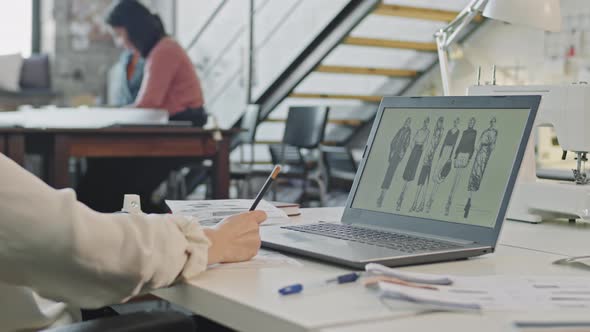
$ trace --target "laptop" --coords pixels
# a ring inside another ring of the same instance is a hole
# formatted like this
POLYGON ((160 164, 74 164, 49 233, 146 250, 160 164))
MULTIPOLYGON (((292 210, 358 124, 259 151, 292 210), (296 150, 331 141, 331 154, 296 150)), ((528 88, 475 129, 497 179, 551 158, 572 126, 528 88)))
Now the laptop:
POLYGON ((355 268, 362 268, 369 263, 379 263, 389 266, 397 266, 462 259, 489 253, 494 251, 541 98, 540 96, 469 96, 465 97, 384 97, 378 111, 341 219, 261 228, 262 247, 300 255, 355 268))

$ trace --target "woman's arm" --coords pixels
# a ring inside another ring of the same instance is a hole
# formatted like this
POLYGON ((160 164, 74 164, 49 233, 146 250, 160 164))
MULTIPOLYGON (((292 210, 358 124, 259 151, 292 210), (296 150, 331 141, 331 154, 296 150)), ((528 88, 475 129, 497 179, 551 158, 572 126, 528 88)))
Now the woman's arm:
POLYGON ((165 96, 168 92, 174 78, 179 67, 181 56, 180 52, 184 52, 181 48, 174 44, 170 44, 163 40, 152 50, 145 63, 143 80, 136 100, 134 106, 140 108, 159 108, 163 105, 165 96))
POLYGON ((169 285, 179 278, 191 278, 205 270, 208 263, 248 259, 255 255, 260 243, 257 226, 265 217, 264 213, 233 217, 216 229, 207 229, 208 237, 198 223, 179 216, 161 215, 100 214, 79 203, 71 189, 54 190, 4 156, 0 154, 0 253, 0 282, 31 288, 44 297, 73 304, 80 307, 91 308, 121 302, 140 293, 169 285), (229 248, 222 241, 231 240, 237 244, 229 248), (247 230, 237 232, 238 228, 247 230))

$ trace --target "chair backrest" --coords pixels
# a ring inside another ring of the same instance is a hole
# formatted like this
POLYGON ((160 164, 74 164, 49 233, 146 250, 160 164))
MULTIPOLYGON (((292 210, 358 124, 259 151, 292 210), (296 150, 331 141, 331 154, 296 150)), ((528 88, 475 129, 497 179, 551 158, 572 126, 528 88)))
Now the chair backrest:
POLYGON ((320 145, 319 149, 320 151, 321 170, 323 174, 327 191, 331 190, 334 180, 333 178, 340 178, 340 180, 349 180, 345 188, 349 189, 356 174, 358 167, 351 152, 347 147, 339 146, 330 146, 320 145))
POLYGON ((329 112, 329 107, 323 106, 307 106, 303 107, 290 107, 287 120, 286 120, 284 135, 282 143, 299 148, 313 149, 317 148, 323 139, 329 112))
POLYGON ((288 165, 286 164, 295 165, 300 165, 304 164, 304 160, 301 152, 299 148, 293 146, 281 144, 282 145, 278 145, 269 145, 269 149, 271 160, 273 164, 281 164, 288 165))
POLYGON ((34 54, 24 60, 21 68, 20 83, 21 88, 26 89, 51 89, 51 73, 49 56, 46 54, 34 54))
POLYGON ((347 147, 339 146, 325 146, 320 146, 320 150, 322 157, 322 162, 324 162, 326 167, 332 170, 340 171, 345 172, 356 173, 358 167, 351 152, 347 147))
POLYGON ((242 118, 241 122, 241 126, 242 131, 237 137, 238 141, 243 144, 253 144, 255 140, 257 125, 258 127, 259 108, 255 106, 249 106, 246 111, 242 118))

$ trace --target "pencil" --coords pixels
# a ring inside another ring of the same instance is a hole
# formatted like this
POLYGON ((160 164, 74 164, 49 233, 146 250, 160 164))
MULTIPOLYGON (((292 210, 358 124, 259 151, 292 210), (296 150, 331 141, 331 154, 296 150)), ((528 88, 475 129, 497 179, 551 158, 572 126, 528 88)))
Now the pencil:
POLYGON ((280 171, 281 171, 281 167, 280 165, 276 165, 264 184, 263 186, 257 195, 249 211, 254 211, 270 187, 273 181, 277 178, 280 171))

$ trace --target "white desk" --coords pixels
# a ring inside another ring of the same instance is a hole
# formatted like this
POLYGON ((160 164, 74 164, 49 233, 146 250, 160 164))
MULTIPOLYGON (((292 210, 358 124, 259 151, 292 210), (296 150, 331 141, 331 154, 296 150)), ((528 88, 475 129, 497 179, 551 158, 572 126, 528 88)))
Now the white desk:
MULTIPOLYGON (((393 308, 385 306, 376 297, 374 291, 366 289, 358 284, 345 285, 287 297, 278 296, 277 289, 291 283, 320 280, 341 273, 347 269, 298 258, 303 267, 288 266, 262 269, 216 270, 207 271, 190 283, 155 292, 156 295, 208 318, 240 331, 354 331, 360 329, 369 331, 392 330, 406 331, 411 329, 397 329, 397 327, 413 327, 416 331, 427 326, 436 327, 442 321, 448 321, 466 331, 471 327, 480 327, 485 320, 492 320, 497 323, 491 330, 497 330, 503 321, 492 315, 478 316, 474 315, 442 314, 418 316, 405 303, 393 308)), ((495 274, 514 275, 532 274, 555 275, 586 275, 588 271, 569 267, 555 266, 550 263, 564 255, 539 251, 534 248, 526 249, 511 246, 499 245, 495 254, 468 260, 408 267, 412 271, 469 275, 491 275, 495 274)), ((517 233, 527 234, 526 229, 531 228, 536 234, 551 225, 529 225, 510 222, 505 225, 504 236, 509 238, 510 245, 526 246, 527 242, 511 235, 513 227, 517 233)), ((302 217, 294 218, 294 222, 305 220, 339 220, 341 209, 305 209, 302 217)), ((560 228, 560 239, 568 243, 566 235, 579 230, 575 228, 560 228)), ((560 252, 566 249, 561 249, 555 243, 555 251, 560 252)), ((590 235, 590 229, 584 229, 585 234, 590 235)), ((549 230, 547 237, 555 231, 549 230)))
POLYGON ((579 222, 571 224, 563 220, 558 221, 549 221, 538 224, 534 224, 512 221, 508 221, 504 224, 504 228, 500 237, 501 244, 569 256, 590 255, 590 223, 586 222, 579 222))
MULTIPOLYGON (((404 332, 409 331, 416 332, 420 331, 435 332, 441 331, 448 332, 474 331, 481 332, 495 332, 500 331, 517 332, 518 330, 513 325, 514 321, 555 322, 570 322, 574 321, 583 322, 588 322, 590 319, 588 311, 584 312, 578 311, 579 312, 567 313, 546 312, 533 314, 527 313, 508 313, 504 312, 488 313, 484 315, 476 314, 446 313, 431 313, 421 314, 417 313, 403 317, 393 318, 387 321, 369 322, 342 327, 327 328, 318 330, 322 332, 355 332, 359 331, 366 332, 404 332)), ((580 329, 576 331, 582 332, 587 330, 580 329)))

